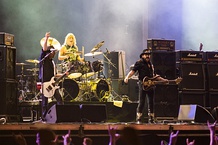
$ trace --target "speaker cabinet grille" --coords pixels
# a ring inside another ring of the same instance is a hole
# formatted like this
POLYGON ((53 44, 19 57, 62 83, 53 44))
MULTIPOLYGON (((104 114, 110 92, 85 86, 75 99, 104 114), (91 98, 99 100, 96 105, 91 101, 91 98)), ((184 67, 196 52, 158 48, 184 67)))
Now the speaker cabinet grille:
POLYGON ((17 96, 16 98, 17 94, 17 84, 15 80, 8 80, 4 81, 0 81, 0 85, 1 99, 0 104, 1 108, 0 110, 0 114, 5 115, 3 114, 12 115, 16 115, 17 113, 17 96))
POLYGON ((178 85, 157 85, 155 89, 154 105, 155 115, 157 117, 177 117, 178 113, 178 105, 179 107, 178 100, 178 85))
POLYGON ((207 70, 208 76, 207 74, 208 78, 208 84, 209 90, 214 91, 218 91, 218 83, 217 85, 218 79, 218 63, 208 63, 207 66, 207 70))
POLYGON ((161 52, 156 51, 158 52, 152 52, 151 56, 151 60, 154 66, 155 70, 156 73, 161 76, 168 79, 175 79, 176 75, 176 56, 175 52, 167 52, 163 51, 165 52, 159 51, 161 52))
POLYGON ((15 79, 15 74, 16 58, 16 48, 11 46, 1 45, 0 46, 0 72, 1 70, 0 80, 3 79, 1 80, 8 79, 15 79))
POLYGON ((180 105, 182 105, 195 104, 200 105, 205 107, 205 103, 206 105, 205 101, 206 97, 206 93, 205 92, 201 92, 197 91, 199 92, 191 91, 182 91, 179 93, 179 97, 180 105))
POLYGON ((180 66, 180 74, 183 79, 181 83, 180 84, 180 90, 205 90, 205 76, 204 65, 200 63, 181 63, 180 66))
POLYGON ((209 100, 211 109, 215 108, 213 107, 218 107, 218 92, 210 92, 209 95, 209 100))

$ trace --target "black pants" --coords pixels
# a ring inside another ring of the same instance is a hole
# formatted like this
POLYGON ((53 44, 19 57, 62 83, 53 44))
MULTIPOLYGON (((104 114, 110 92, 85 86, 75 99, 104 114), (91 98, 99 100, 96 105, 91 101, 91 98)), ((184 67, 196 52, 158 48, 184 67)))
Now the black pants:
POLYGON ((137 109, 138 114, 139 113, 143 113, 143 111, 145 104, 145 99, 147 99, 148 107, 148 113, 154 113, 154 89, 151 89, 147 91, 144 91, 142 87, 142 82, 140 81, 138 82, 139 90, 139 101, 137 109))
MULTIPOLYGON (((42 118, 44 118, 48 110, 48 97, 45 97, 42 93, 41 97, 42 95, 42 104, 41 102, 42 110, 42 118)), ((64 104, 63 103, 63 101, 61 96, 59 92, 59 89, 56 89, 54 94, 54 98, 56 99, 58 105, 64 104)))

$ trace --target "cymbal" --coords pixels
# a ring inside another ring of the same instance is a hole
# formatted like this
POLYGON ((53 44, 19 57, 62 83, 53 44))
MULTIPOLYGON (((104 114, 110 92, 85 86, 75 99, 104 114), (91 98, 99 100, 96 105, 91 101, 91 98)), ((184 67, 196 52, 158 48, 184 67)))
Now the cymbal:
POLYGON ((94 72, 89 72, 87 73, 82 75, 83 80, 84 78, 88 78, 94 75, 96 73, 94 72))
POLYGON ((65 52, 65 54, 72 54, 81 55, 83 53, 81 51, 77 51, 75 52, 65 52))
POLYGON ((82 74, 83 73, 72 73, 68 75, 68 78, 73 79, 79 78, 82 74))
POLYGON ((39 63, 39 60, 33 59, 35 60, 29 59, 27 60, 26 61, 26 62, 35 63, 39 63))
POLYGON ((102 54, 104 52, 95 52, 91 53, 87 53, 83 56, 94 56, 102 54))
MULTIPOLYGON (((54 48, 60 50, 61 46, 59 42, 57 42, 59 41, 54 38, 50 37, 49 37, 47 42, 47 46, 54 46, 54 48)), ((40 43, 42 47, 44 47, 45 39, 45 37, 41 39, 40 43)))
POLYGON ((27 65, 29 64, 21 63, 16 63, 16 65, 20 66, 27 65))
POLYGON ((98 50, 104 43, 104 41, 101 42, 94 46, 95 47, 91 50, 91 54, 92 53, 98 50))
POLYGON ((34 68, 32 69, 25 69, 28 71, 39 71, 39 68, 34 68))

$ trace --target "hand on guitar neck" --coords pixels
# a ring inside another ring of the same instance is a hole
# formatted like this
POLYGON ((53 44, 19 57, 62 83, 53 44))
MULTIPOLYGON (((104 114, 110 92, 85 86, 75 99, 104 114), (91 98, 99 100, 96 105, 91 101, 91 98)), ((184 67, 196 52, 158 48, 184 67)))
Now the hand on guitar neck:
POLYGON ((182 78, 179 78, 172 80, 165 79, 161 77, 158 75, 151 78, 147 77, 144 77, 142 84, 143 82, 143 90, 146 91, 151 90, 149 89, 153 88, 158 84, 171 84, 171 83, 175 84, 179 84, 182 80, 182 78))

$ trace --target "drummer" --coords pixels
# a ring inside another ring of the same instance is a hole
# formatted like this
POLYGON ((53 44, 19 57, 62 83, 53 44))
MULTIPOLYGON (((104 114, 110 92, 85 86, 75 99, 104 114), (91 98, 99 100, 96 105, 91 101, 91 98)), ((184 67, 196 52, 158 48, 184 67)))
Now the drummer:
POLYGON ((78 48, 76 44, 76 39, 74 34, 72 33, 68 33, 66 37, 65 38, 64 44, 62 46, 59 52, 58 59, 60 60, 64 60, 66 62, 72 62, 72 63, 76 61, 83 62, 84 62, 84 58, 82 58, 79 56, 80 54, 78 50, 78 48))

